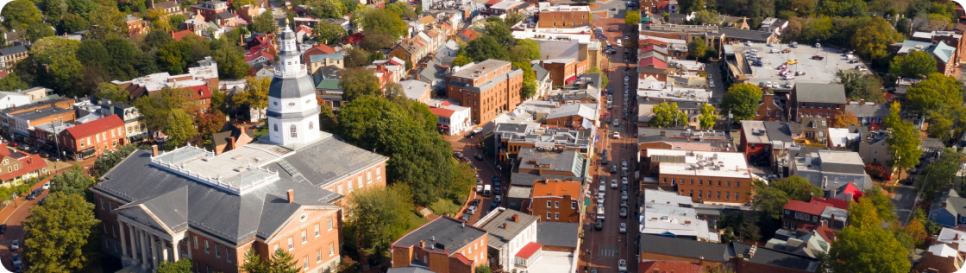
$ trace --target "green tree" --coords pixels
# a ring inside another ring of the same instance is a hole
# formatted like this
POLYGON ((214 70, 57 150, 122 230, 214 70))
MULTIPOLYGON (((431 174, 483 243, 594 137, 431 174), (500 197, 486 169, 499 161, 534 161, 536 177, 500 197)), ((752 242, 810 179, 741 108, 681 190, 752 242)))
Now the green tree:
POLYGON ((95 39, 85 39, 78 47, 75 57, 84 65, 89 65, 96 64, 101 66, 105 66, 111 63, 112 55, 109 54, 107 50, 101 42, 95 39))
POLYGON ((710 104, 705 103, 701 108, 701 114, 699 118, 701 128, 706 129, 712 129, 716 123, 719 117, 717 114, 715 107, 710 104))
POLYGON ((281 248, 278 248, 272 255, 270 259, 262 259, 252 251, 247 251, 245 258, 245 263, 240 266, 241 270, 248 273, 297 273, 301 271, 301 267, 298 265, 298 261, 289 253, 281 248))
POLYGON ((319 115, 320 121, 319 129, 326 132, 333 133, 337 133, 338 127, 338 122, 336 117, 331 106, 320 101, 319 103, 321 110, 319 115))
POLYGON ((880 186, 876 185, 869 189, 864 192, 864 198, 870 200, 874 207, 875 207, 877 216, 884 221, 889 222, 895 220, 896 216, 894 210, 894 205, 892 202, 890 197, 883 194, 883 190, 880 186))
POLYGON ((854 69, 849 69, 845 70, 840 70, 836 72, 836 81, 844 86, 846 91, 846 96, 855 101, 864 100, 872 102, 880 100, 883 92, 881 87, 881 83, 878 77, 872 74, 864 73, 854 69))
POLYGON ((699 59, 704 57, 707 51, 707 46, 704 39, 694 39, 689 46, 689 52, 691 56, 699 59))
POLYGON ((166 46, 158 50, 158 63, 171 74, 180 74, 185 72, 189 63, 190 63, 193 53, 192 45, 189 42, 183 41, 168 43, 166 46))
POLYGON ((230 79, 239 79, 246 76, 251 66, 245 62, 244 54, 233 48, 222 48, 214 51, 212 58, 218 63, 219 77, 230 79))
POLYGON ((521 91, 521 96, 524 100, 532 97, 536 95, 537 91, 537 86, 535 73, 532 68, 529 62, 513 62, 511 67, 521 69, 524 71, 524 77, 522 86, 521 91))
POLYGON ((97 8, 97 4, 90 0, 68 0, 68 12, 74 14, 78 15, 82 17, 86 20, 89 12, 97 8))
POLYGON ((484 35, 472 41, 471 41, 464 47, 460 49, 458 56, 461 55, 466 56, 473 60, 485 60, 490 59, 509 60, 509 54, 505 45, 500 43, 492 35, 484 35))
POLYGON ((675 128, 688 125, 688 115, 681 110, 678 109, 677 103, 673 102, 669 104, 666 102, 656 105, 652 108, 653 116, 648 123, 649 126, 663 128, 675 128))
POLYGON ((124 103, 129 103, 129 92, 120 86, 109 82, 102 82, 98 84, 97 90, 94 92, 94 96, 98 98, 109 99, 117 102, 124 103))
POLYGON ((636 27, 640 22, 640 13, 637 11, 633 11, 629 10, 626 12, 625 19, 625 25, 632 26, 636 27))
POLYGON ((382 91, 380 87, 379 79, 375 77, 371 71, 360 68, 354 68, 345 71, 339 84, 343 91, 343 99, 350 102, 365 96, 373 96, 377 97, 382 95, 382 91))
POLYGON ((87 30, 89 29, 91 25, 87 20, 80 16, 72 13, 67 13, 60 21, 57 27, 59 32, 68 33, 73 33, 78 31, 87 30))
POLYGON ((29 88, 29 85, 23 81, 13 71, 5 77, 0 78, 0 90, 8 91, 25 90, 29 88))
POLYGON ((607 77, 607 74, 602 72, 599 68, 595 66, 591 66, 591 67, 588 72, 589 73, 594 73, 599 74, 601 78, 600 89, 605 90, 606 90, 609 81, 607 77))
POLYGON ((470 63, 474 60, 464 55, 459 55, 455 57, 453 62, 453 66, 462 66, 470 63))
MULTIPOLYGON (((253 32, 266 33, 271 33, 275 32, 276 28, 276 22, 273 14, 271 9, 266 9, 262 14, 253 19, 253 21, 250 26, 250 28, 253 32)), ((173 23, 172 26, 176 26, 173 23)))
POLYGON ((762 91, 758 86, 746 83, 736 84, 731 86, 723 97, 722 108, 729 111, 734 116, 734 120, 752 120, 757 112, 759 102, 762 97, 762 91))
POLYGON ((105 67, 111 77, 124 80, 134 78, 138 76, 137 72, 134 67, 134 62, 133 62, 137 55, 137 50, 133 44, 128 39, 116 38, 111 38, 104 41, 104 46, 106 51, 110 52, 111 56, 105 67))
POLYGON ((923 200, 933 200, 936 194, 941 191, 950 187, 964 161, 966 161, 966 155, 956 151, 954 148, 944 148, 938 160, 926 166, 925 171, 926 175, 925 179, 917 179, 916 183, 920 188, 923 200))
POLYGON ((886 120, 886 127, 892 129, 892 134, 887 138, 888 152, 892 155, 889 160, 890 165, 894 167, 905 168, 912 168, 918 163, 921 155, 919 133, 911 123, 902 121, 899 117, 899 102, 894 102, 891 106, 890 115, 886 120))
POLYGON ((316 41, 323 44, 328 44, 330 45, 335 43, 340 42, 343 36, 347 35, 345 28, 341 26, 324 21, 316 25, 314 29, 313 28, 313 33, 316 37, 316 41))
POLYGON ((936 61, 931 54, 924 51, 914 50, 905 55, 895 56, 890 64, 889 71, 890 74, 904 77, 918 78, 935 73, 937 69, 936 61))
POLYGON ((394 38, 391 40, 396 40, 396 38, 407 34, 406 23, 401 19, 399 15, 384 9, 378 9, 374 10, 368 10, 362 14, 359 22, 365 31, 368 40, 369 33, 376 34, 385 34, 394 38))
POLYGON ((92 253, 85 251, 90 236, 95 233, 100 221, 94 218, 94 205, 86 201, 82 195, 68 194, 61 192, 52 192, 47 198, 44 206, 34 206, 30 208, 31 214, 24 222, 24 233, 23 252, 24 260, 29 261, 31 265, 27 272, 61 272, 78 271, 92 262, 91 257, 92 253))
MULTIPOLYGON (((174 14, 168 17, 168 22, 171 27, 176 28, 180 27, 180 26, 183 22, 187 20, 187 19, 184 15, 180 14, 174 14)), ((257 21, 257 20, 258 19, 254 20, 257 21)), ((271 11, 266 11, 269 12, 271 11)))
POLYGON ((822 189, 812 184, 806 179, 796 175, 794 175, 789 177, 777 180, 772 182, 772 187, 786 193, 789 199, 793 199, 805 202, 809 202, 813 196, 822 197, 823 193, 822 189))
POLYGON ((849 215, 849 225, 854 227, 863 228, 871 228, 878 227, 883 221, 883 219, 879 217, 876 206, 867 198, 860 198, 858 203, 851 203, 848 211, 849 215))
POLYGON ((884 272, 908 272, 911 266, 907 258, 908 250, 896 239, 892 233, 880 227, 881 220, 876 213, 876 208, 868 198, 863 198, 857 203, 852 205, 849 210, 849 218, 850 226, 845 227, 837 236, 836 246, 831 249, 824 264, 836 272, 857 272, 861 273, 884 272))
POLYGON ((174 147, 179 147, 184 145, 198 133, 195 127, 194 120, 188 112, 182 109, 174 109, 169 112, 167 120, 165 122, 165 133, 168 137, 168 144, 174 147))
POLYGON ((16 27, 26 27, 31 24, 40 23, 42 19, 40 12, 35 6, 34 2, 27 0, 15 0, 5 5, 0 14, 4 19, 4 24, 8 29, 12 29, 16 27))
MULTIPOLYGON (((491 269, 487 266, 485 265, 481 265, 476 268, 476 272, 479 273, 492 273, 491 269)), ((582 1, 595 1, 593 0, 579 0, 582 1)), ((574 1, 577 2, 579 1, 574 1)))
POLYGON ((915 111, 928 112, 934 111, 943 112, 947 112, 955 106, 959 106, 963 104, 963 83, 952 77, 946 76, 939 73, 934 73, 929 75, 926 79, 914 86, 909 87, 907 91, 906 100, 910 107, 915 111))
MULTIPOLYGON (((486 22, 484 22, 484 28, 483 35, 493 37, 496 41, 498 43, 505 46, 512 46, 515 41, 510 28, 506 21, 496 16, 492 16, 487 18, 486 22)), ((503 50, 507 50, 507 47, 504 47, 503 50)))
POLYGON ((88 20, 92 26, 91 29, 91 34, 98 39, 104 40, 104 39, 120 37, 126 37, 128 29, 125 20, 126 14, 120 11, 116 8, 112 6, 100 6, 88 13, 88 20))
POLYGON ((262 119, 261 114, 268 106, 268 94, 271 83, 271 78, 264 78, 246 77, 245 92, 236 93, 232 98, 233 107, 240 107, 247 104, 249 107, 257 110, 259 116, 253 117, 256 119, 262 119))
POLYGON ((30 53, 35 59, 38 65, 46 66, 45 71, 49 71, 49 74, 45 73, 37 76, 42 78, 42 83, 46 83, 51 85, 56 88, 67 91, 71 91, 75 90, 75 83, 81 76, 80 70, 82 66, 75 56, 76 52, 79 48, 80 42, 58 37, 47 37, 36 41, 30 50, 30 53))
POLYGON ((414 7, 405 2, 394 2, 396 3, 386 4, 384 9, 395 14, 399 17, 413 19, 416 15, 414 7))
POLYGON ((541 59, 540 50, 539 45, 534 40, 530 39, 525 39, 521 40, 517 40, 515 47, 522 49, 521 51, 526 55, 523 56, 530 60, 537 60, 541 59))
POLYGON ((409 192, 405 185, 399 184, 387 187, 370 187, 354 191, 348 196, 348 218, 345 224, 355 230, 356 238, 345 238, 349 240, 354 240, 359 248, 359 253, 367 253, 366 249, 388 249, 390 245, 395 239, 404 234, 409 224, 409 219, 407 215, 412 213, 412 199, 409 192))
POLYGON ((684 14, 689 14, 692 12, 696 12, 704 9, 705 1, 703 0, 683 0, 679 2, 679 13, 684 14))
POLYGON ((785 192, 773 187, 770 187, 761 180, 756 180, 752 183, 755 193, 752 200, 752 205, 756 210, 761 211, 761 216, 770 220, 777 220, 781 218, 784 205, 788 202, 789 198, 785 192))
POLYGON ((311 14, 323 19, 330 18, 338 18, 342 17, 345 12, 345 8, 340 1, 328 0, 327 1, 311 2, 309 3, 308 7, 311 14))
POLYGON ((83 196, 85 191, 94 185, 95 181, 94 179, 86 174, 83 167, 78 164, 74 164, 69 171, 54 175, 49 182, 51 182, 50 193, 61 192, 70 195, 79 195, 83 196))
POLYGON ((869 58, 874 60, 879 59, 888 55, 887 46, 893 43, 900 41, 902 37, 890 23, 880 17, 874 17, 866 26, 857 31, 851 40, 851 44, 858 54, 866 58, 869 58))
MULTIPOLYGON (((132 153, 139 148, 134 144, 128 144, 122 146, 115 151, 107 152, 98 158, 95 162, 94 167, 91 171, 93 177, 99 177, 107 172, 129 156, 132 153)), ((55 187, 51 184, 51 188, 55 187)))
POLYGON ((189 273, 193 272, 192 269, 192 263, 190 259, 183 257, 176 262, 164 261, 160 263, 155 273, 189 273))

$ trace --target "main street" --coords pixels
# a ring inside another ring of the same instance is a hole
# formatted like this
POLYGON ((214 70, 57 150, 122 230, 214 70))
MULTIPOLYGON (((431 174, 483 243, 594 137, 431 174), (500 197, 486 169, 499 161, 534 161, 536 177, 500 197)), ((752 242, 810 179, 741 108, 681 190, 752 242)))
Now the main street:
MULTIPOLYGON (((579 266, 580 271, 594 267, 601 273, 618 272, 618 260, 623 259, 628 262, 628 272, 636 272, 638 266, 636 262, 638 253, 637 239, 639 234, 636 216, 638 196, 635 175, 637 169, 636 156, 636 128, 634 111, 637 78, 635 56, 633 49, 619 48, 615 47, 618 53, 613 55, 607 55, 611 65, 604 70, 608 75, 609 84, 603 91, 606 96, 608 89, 612 89, 613 108, 606 111, 619 122, 615 127, 613 121, 605 126, 606 118, 602 115, 602 121, 598 133, 600 137, 595 158, 595 167, 591 171, 594 181, 591 186, 593 199, 584 220, 584 240, 581 246, 581 260, 579 266), (621 182, 622 176, 620 171, 622 160, 628 161, 628 206, 626 218, 620 218, 621 202, 621 182), (602 230, 595 230, 595 218, 598 207, 597 194, 602 182, 605 186, 604 217, 602 230), (607 165, 600 164, 600 159, 603 155, 605 149, 607 153, 607 165), (626 234, 621 234, 619 230, 622 223, 626 226, 626 234), (616 164, 618 171, 614 173, 610 172, 611 164, 616 164), (611 181, 618 181, 618 189, 612 188, 611 181), (619 138, 613 138, 614 132, 620 133, 619 138), (626 119, 623 115, 625 108, 628 114, 626 119), (625 85, 624 79, 626 75, 629 80, 625 85)), ((609 41, 622 40, 625 33, 605 31, 611 27, 623 24, 623 19, 595 19, 595 25, 604 29, 609 41)), ((606 97, 602 96, 602 100, 606 101, 606 97)))

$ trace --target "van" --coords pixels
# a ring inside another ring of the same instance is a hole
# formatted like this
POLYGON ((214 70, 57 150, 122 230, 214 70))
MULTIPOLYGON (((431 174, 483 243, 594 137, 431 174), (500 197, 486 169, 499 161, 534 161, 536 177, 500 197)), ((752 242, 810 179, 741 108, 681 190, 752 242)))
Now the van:
POLYGON ((491 185, 485 185, 484 187, 483 194, 484 196, 489 197, 491 194, 491 185))

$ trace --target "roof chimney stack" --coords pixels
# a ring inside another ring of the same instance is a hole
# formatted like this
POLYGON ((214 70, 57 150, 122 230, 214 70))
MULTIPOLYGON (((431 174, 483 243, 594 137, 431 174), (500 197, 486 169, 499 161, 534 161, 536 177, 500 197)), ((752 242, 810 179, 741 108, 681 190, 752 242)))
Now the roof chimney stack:
POLYGON ((287 197, 288 203, 294 203, 294 191, 292 189, 288 189, 290 190, 287 190, 287 197))
POLYGON ((154 156, 155 157, 159 155, 159 152, 158 147, 156 144, 151 146, 152 148, 152 156, 154 156))

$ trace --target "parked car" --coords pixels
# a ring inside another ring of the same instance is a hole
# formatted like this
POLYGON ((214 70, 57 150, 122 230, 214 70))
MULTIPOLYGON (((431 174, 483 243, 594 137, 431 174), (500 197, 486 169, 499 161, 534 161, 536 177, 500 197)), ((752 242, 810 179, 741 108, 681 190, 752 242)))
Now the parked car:
POLYGON ((628 167, 628 163, 627 159, 621 159, 621 164, 622 168, 626 168, 628 167))
POLYGON ((627 264, 626 260, 622 259, 620 259, 618 265, 618 266, 620 273, 626 273, 627 271, 627 264))
POLYGON ((620 217, 623 218, 627 218, 627 207, 621 207, 620 212, 620 217))
POLYGON ((612 189, 616 189, 618 188, 618 184, 616 179, 612 179, 611 182, 611 187, 612 189))
POLYGON ((464 214, 464 215, 461 219, 463 220, 461 221, 468 222, 471 216, 470 214, 464 214))
POLYGON ((823 60, 824 58, 824 57, 819 55, 815 55, 811 57, 812 59, 817 60, 823 60))
POLYGON ((626 223, 622 223, 624 222, 620 223, 620 233, 622 234, 626 234, 627 232, 626 227, 626 223))
POLYGON ((465 136, 465 138, 472 138, 475 134, 475 132, 472 131, 468 132, 465 136))
POLYGON ((474 156, 478 161, 482 161, 484 159, 482 155, 483 154, 477 154, 474 156))
POLYGON ((43 191, 43 189, 37 189, 33 191, 27 196, 27 200, 33 200, 37 198, 43 191))
POLYGON ((628 200, 628 195, 627 191, 622 191, 621 195, 621 199, 624 200, 628 200))
MULTIPOLYGON (((612 138, 617 139, 621 138, 620 137, 620 133, 616 131, 614 132, 613 133, 612 138)), ((616 121, 615 119, 615 123, 616 125, 616 121)))
POLYGON ((478 193, 482 193, 484 188, 485 187, 481 184, 478 184, 476 187, 476 192, 478 193))
POLYGON ((616 164, 613 164, 612 162, 611 167, 610 173, 617 173, 617 168, 616 164))
POLYGON ((479 133, 480 133, 484 130, 483 129, 482 127, 476 127, 478 128, 474 128, 472 131, 474 134, 479 133))
POLYGON ((606 183, 605 181, 601 181, 599 184, 599 186, 598 191, 601 192, 606 191, 606 183))
POLYGON ((463 156, 462 152, 454 152, 454 154, 453 154, 455 158, 459 159, 463 158, 463 156))
POLYGON ((7 227, 7 225, 6 224, 2 224, 1 226, 0 224, 0 234, 3 234, 5 231, 7 227))
POLYGON ((11 251, 15 251, 19 250, 19 240, 13 240, 11 244, 11 251))
POLYGON ((48 181, 48 182, 43 185, 42 188, 44 190, 48 190, 50 188, 51 184, 52 183, 48 181))
POLYGON ((602 230, 603 226, 603 220, 599 219, 598 219, 595 224, 595 229, 599 231, 602 230))

